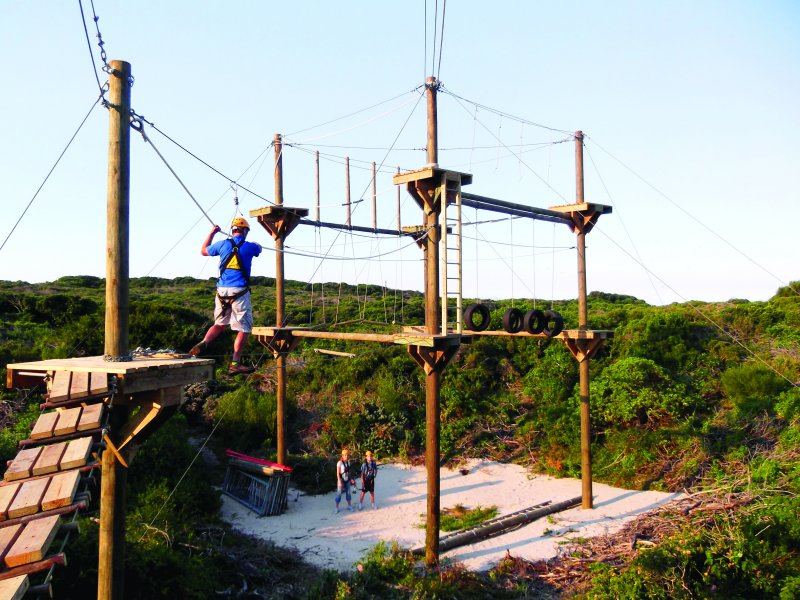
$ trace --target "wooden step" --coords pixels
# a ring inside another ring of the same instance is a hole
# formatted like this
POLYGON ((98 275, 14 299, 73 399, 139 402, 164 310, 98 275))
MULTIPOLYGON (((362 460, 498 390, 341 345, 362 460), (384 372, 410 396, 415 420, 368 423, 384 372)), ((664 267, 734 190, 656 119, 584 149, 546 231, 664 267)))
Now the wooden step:
POLYGON ((69 399, 69 392, 72 372, 68 371, 53 371, 51 375, 50 381, 48 381, 48 400, 52 402, 69 399))
POLYGON ((74 371, 72 373, 69 394, 69 399, 78 399, 87 397, 89 394, 89 372, 82 372, 74 371))
POLYGON ((88 461, 93 441, 91 437, 84 437, 69 442, 65 452, 61 459, 60 466, 60 470, 65 470, 80 467, 86 464, 88 461))
POLYGON ((32 474, 34 476, 57 472, 59 469, 59 464, 67 446, 67 442, 62 442, 51 445, 44 446, 32 469, 32 474))
POLYGON ((6 566, 10 568, 38 561, 44 557, 53 540, 56 536, 60 527, 60 518, 57 514, 28 522, 8 551, 4 560, 6 566))
POLYGON ((84 407, 77 426, 77 431, 82 431, 99 427, 102 421, 104 407, 104 403, 95 403, 84 407))
POLYGON ((82 407, 78 406, 72 408, 64 409, 60 409, 60 415, 53 431, 54 436, 65 435, 77 431, 77 427, 82 409, 82 407))
POLYGON ((6 580, 0 580, 0 600, 21 600, 25 595, 30 586, 30 581, 28 575, 23 574, 6 580))
POLYGON ((41 500, 50 482, 50 478, 41 478, 23 482, 20 489, 9 507, 8 514, 10 519, 31 515, 40 511, 41 500))
POLYGON ((13 525, 8 527, 0 528, 0 567, 4 562, 5 557, 23 529, 23 525, 13 525))
POLYGON ((0 522, 8 519, 8 509, 22 483, 13 483, 12 485, 0 486, 0 522))
POLYGON ((78 489, 80 478, 80 471, 76 470, 70 470, 61 472, 53 476, 41 501, 41 510, 45 511, 70 505, 71 504, 78 489))
POLYGON ((41 451, 41 447, 29 448, 19 451, 15 458, 4 474, 5 481, 12 481, 27 478, 31 476, 31 469, 41 451))
POLYGON ((55 425, 59 417, 59 413, 56 411, 52 411, 40 415, 30 434, 31 439, 40 439, 52 437, 55 425))

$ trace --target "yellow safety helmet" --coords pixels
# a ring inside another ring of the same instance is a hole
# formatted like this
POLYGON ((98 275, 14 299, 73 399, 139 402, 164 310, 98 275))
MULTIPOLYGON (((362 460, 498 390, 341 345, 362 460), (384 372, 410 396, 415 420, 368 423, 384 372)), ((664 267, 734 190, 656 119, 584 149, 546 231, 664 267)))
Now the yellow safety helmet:
POLYGON ((233 219, 231 224, 231 228, 247 228, 249 231, 249 223, 242 217, 237 217, 233 219))

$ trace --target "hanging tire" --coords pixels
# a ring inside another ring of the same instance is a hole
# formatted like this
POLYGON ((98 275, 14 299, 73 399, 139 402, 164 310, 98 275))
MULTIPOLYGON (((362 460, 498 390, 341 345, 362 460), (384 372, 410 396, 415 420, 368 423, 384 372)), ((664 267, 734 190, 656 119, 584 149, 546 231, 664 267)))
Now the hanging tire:
POLYGON ((563 329, 563 317, 556 311, 549 310, 544 312, 544 314, 546 325, 542 332, 549 337, 553 337, 559 334, 563 329))
POLYGON ((484 304, 475 304, 468 306, 464 313, 464 321, 467 329, 473 331, 483 331, 488 328, 490 321, 490 311, 484 304), (480 322, 476 324, 475 320, 476 312, 480 318, 480 322))
POLYGON ((515 308, 511 308, 506 310, 503 316, 503 328, 509 333, 517 333, 522 329, 523 321, 523 315, 520 309, 515 308))
POLYGON ((529 333, 534 334, 542 333, 547 324, 544 312, 537 309, 526 311, 523 321, 523 329, 529 333))

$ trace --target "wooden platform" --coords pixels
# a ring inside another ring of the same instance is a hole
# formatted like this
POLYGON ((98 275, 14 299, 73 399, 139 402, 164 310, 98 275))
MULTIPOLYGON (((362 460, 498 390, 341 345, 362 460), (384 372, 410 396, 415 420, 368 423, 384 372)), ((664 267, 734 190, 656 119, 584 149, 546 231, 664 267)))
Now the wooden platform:
POLYGON ((109 386, 114 383, 116 391, 122 394, 129 394, 191 384, 213 378, 214 359, 137 357, 130 361, 106 361, 100 356, 65 359, 54 359, 25 363, 7 364, 7 388, 31 387, 42 383, 45 377, 53 378, 48 399, 52 402, 108 393, 109 386), (73 387, 73 380, 78 381, 79 385, 73 387), (116 378, 114 382, 108 380, 112 376, 116 378))

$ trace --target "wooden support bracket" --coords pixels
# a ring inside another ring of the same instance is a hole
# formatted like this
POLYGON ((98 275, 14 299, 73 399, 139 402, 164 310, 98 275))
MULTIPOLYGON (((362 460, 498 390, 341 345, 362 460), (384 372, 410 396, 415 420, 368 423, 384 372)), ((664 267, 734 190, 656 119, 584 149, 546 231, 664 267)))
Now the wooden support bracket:
POLYGON ((552 210, 563 213, 571 219, 572 223, 570 226, 574 233, 589 233, 594 226, 601 215, 612 213, 612 207, 600 204, 581 203, 579 204, 561 205, 549 207, 552 210))
MULTIPOLYGON (((134 395, 135 403, 141 407, 124 425, 115 436, 118 441, 116 448, 111 444, 112 450, 123 465, 127 467, 132 461, 141 444, 170 417, 175 413, 182 400, 182 387, 172 387, 134 395)), ((105 442, 109 443, 108 435, 105 442)))
POLYGON ((441 373, 450 362, 458 350, 459 344, 442 347, 430 347, 411 345, 408 346, 408 352, 417 364, 424 369, 427 376, 436 371, 441 373))
POLYGON ((115 455, 117 459, 123 467, 128 468, 128 464, 122 456, 119 451, 110 438, 106 433, 103 438, 106 445, 107 450, 109 450, 115 455))
POLYGON ((250 216, 255 217, 258 221, 270 234, 274 240, 284 240, 295 228, 300 223, 301 219, 308 215, 309 210, 300 208, 290 208, 282 206, 273 206, 250 211, 250 216))
POLYGON ((301 339, 293 335, 291 330, 279 329, 274 329, 272 335, 257 335, 257 340, 272 353, 274 358, 276 358, 281 355, 287 355, 297 347, 301 339))
POLYGON ((591 359, 602 345, 604 340, 603 338, 584 339, 562 338, 567 347, 579 363, 591 359))

